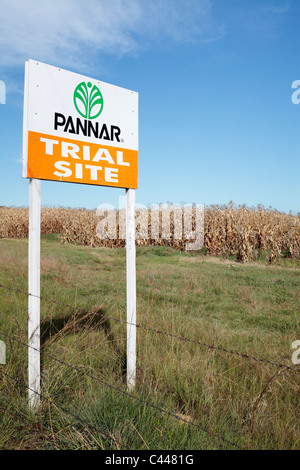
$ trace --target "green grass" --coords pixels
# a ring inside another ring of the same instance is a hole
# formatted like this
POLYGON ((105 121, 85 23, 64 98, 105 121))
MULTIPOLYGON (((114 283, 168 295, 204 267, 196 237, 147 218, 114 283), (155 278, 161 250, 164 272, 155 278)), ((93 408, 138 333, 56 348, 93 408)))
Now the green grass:
MULTIPOLYGON (((163 247, 137 248, 137 322, 149 329, 137 328, 137 383, 133 398, 126 395, 126 293, 125 250, 62 245, 56 236, 44 236, 41 242, 41 307, 43 352, 42 357, 42 394, 56 403, 57 407, 42 399, 38 413, 32 413, 27 406, 27 348, 2 336, 7 348, 7 364, 0 369, 16 379, 17 383, 0 373, 0 448, 21 449, 154 449, 162 450, 231 449, 231 445, 204 432, 201 427, 221 436, 243 448, 256 449, 300 449, 299 419, 299 393, 300 373, 247 359, 176 338, 183 337, 292 366, 292 342, 300 337, 299 302, 300 274, 299 263, 286 259, 277 266, 266 266, 264 260, 243 266, 233 261, 196 254, 182 253, 163 247), (96 306, 97 315, 77 322, 77 329, 64 327, 73 314, 91 311, 96 306), (52 355, 77 368, 59 364, 47 355, 52 355), (152 328, 172 335, 155 333, 152 328), (61 303, 50 302, 46 299, 55 299, 61 303), (105 322, 103 315, 112 318, 105 322), (173 415, 181 416, 183 420, 176 419, 173 415)), ((24 294, 0 288, 0 330, 27 342, 27 239, 1 239, 0 244, 0 284, 23 290, 24 294)))

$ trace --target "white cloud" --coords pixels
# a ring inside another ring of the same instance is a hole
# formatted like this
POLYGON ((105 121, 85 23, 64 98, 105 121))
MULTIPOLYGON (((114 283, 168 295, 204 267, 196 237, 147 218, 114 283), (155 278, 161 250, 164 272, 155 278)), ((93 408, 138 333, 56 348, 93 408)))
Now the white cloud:
POLYGON ((1 26, 0 49, 0 65, 8 67, 23 63, 25 59, 32 58, 43 61, 48 61, 54 65, 80 65, 85 64, 102 54, 112 54, 118 56, 135 53, 154 44, 163 44, 167 42, 214 41, 223 35, 222 25, 217 26, 213 20, 211 0, 19 0, 0 0, 0 20, 1 26))

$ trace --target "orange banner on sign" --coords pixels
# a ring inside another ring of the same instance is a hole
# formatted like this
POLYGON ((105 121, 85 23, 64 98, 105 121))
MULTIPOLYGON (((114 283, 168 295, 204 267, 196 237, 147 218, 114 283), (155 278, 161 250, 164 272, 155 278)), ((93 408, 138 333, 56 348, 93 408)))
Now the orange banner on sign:
POLYGON ((28 134, 28 148, 27 177, 40 179, 71 182, 115 187, 136 189, 138 186, 138 151, 131 150, 85 142, 29 131, 28 134))

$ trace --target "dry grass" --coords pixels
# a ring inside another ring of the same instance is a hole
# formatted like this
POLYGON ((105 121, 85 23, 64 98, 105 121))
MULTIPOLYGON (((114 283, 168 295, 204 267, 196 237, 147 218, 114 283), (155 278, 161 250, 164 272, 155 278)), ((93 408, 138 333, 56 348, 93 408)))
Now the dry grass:
MULTIPOLYGON (((204 223, 204 248, 208 255, 236 256, 237 261, 244 262, 255 259, 259 253, 266 253, 269 263, 275 262, 282 256, 300 259, 300 214, 294 215, 279 212, 272 209, 266 209, 261 206, 251 208, 230 204, 225 206, 209 206, 205 208, 204 223)), ((97 225, 101 219, 94 210, 59 208, 50 208, 44 207, 42 211, 41 220, 41 235, 59 233, 61 240, 65 243, 95 247, 103 246, 112 248, 125 246, 125 241, 122 237, 123 230, 118 223, 122 216, 118 211, 114 212, 117 221, 116 230, 117 237, 101 239, 97 236, 97 225)), ((183 224, 182 210, 170 212, 170 234, 168 238, 162 238, 162 220, 164 208, 159 212, 159 238, 153 238, 151 234, 153 227, 150 210, 142 214, 146 223, 143 227, 137 222, 137 231, 139 235, 137 242, 137 246, 169 246, 184 251, 189 238, 189 233, 180 238, 176 232, 183 224)), ((1 217, 0 238, 23 238, 28 236, 28 208, 0 207, 0 213, 1 217)), ((194 213, 192 230, 195 230, 195 215, 194 213)), ((141 216, 141 212, 137 212, 137 217, 141 216)), ((179 230, 180 235, 183 230, 179 230)))

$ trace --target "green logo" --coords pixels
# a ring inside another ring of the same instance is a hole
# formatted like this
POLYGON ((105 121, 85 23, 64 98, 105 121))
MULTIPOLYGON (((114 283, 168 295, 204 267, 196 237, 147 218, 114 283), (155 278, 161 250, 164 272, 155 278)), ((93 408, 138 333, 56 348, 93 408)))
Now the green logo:
POLYGON ((90 82, 81 82, 75 89, 73 97, 75 107, 79 114, 83 117, 87 119, 94 119, 99 116, 103 109, 103 97, 98 87, 97 87, 90 82))

